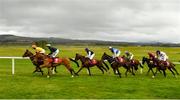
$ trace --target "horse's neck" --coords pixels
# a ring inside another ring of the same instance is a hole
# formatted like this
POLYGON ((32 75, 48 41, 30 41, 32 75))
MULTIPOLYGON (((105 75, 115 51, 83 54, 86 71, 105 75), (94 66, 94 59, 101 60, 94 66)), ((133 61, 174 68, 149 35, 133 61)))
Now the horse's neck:
POLYGON ((112 63, 114 60, 114 58, 108 55, 107 56, 108 59, 107 59, 109 63, 112 63))
POLYGON ((85 56, 81 56, 80 58, 81 62, 85 62, 86 61, 86 57, 85 56))
POLYGON ((33 55, 29 57, 32 62, 34 59, 34 55, 33 55))
POLYGON ((30 52, 29 55, 30 60, 33 61, 34 59, 34 57, 33 53, 30 52))

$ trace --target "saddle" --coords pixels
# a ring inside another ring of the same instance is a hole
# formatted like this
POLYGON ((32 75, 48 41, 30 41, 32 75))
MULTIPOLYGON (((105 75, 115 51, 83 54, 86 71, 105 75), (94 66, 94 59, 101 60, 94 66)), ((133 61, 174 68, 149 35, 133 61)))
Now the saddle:
POLYGON ((51 63, 56 63, 54 64, 58 63, 62 63, 62 58, 54 57, 56 58, 50 58, 47 60, 51 63))
POLYGON ((165 66, 169 66, 171 64, 167 61, 163 61, 163 63, 165 66))
POLYGON ((117 57, 114 59, 118 62, 122 63, 124 60, 122 57, 117 57))
POLYGON ((94 59, 90 60, 89 58, 89 64, 96 65, 97 64, 97 60, 94 59))

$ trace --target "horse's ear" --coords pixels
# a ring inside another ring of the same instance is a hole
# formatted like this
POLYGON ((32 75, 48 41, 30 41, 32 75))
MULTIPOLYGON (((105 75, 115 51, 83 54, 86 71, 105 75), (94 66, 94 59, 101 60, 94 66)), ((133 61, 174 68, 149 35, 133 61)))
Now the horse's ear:
POLYGON ((28 51, 28 49, 25 50, 28 51))

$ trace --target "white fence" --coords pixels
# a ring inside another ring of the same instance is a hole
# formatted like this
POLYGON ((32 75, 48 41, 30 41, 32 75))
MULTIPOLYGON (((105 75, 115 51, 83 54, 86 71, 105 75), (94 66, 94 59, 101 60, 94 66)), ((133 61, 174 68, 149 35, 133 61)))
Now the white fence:
POLYGON ((12 75, 16 74, 15 73, 15 59, 29 59, 29 57, 0 57, 0 59, 12 59, 12 75))
MULTIPOLYGON (((15 73, 15 59, 29 59, 29 57, 0 57, 0 59, 12 59, 12 75, 16 74, 15 73)), ((175 64, 180 64, 180 62, 172 62, 175 64)))

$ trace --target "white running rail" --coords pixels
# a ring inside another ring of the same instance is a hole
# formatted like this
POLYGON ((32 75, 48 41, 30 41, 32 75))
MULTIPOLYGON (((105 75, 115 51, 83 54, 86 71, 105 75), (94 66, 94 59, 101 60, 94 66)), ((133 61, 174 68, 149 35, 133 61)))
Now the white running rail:
MULTIPOLYGON (((15 73, 15 59, 29 59, 29 57, 4 57, 0 56, 0 59, 12 59, 12 75, 16 74, 15 73)), ((175 64, 180 64, 180 62, 172 62, 175 64)))
POLYGON ((16 74, 15 73, 15 59, 29 59, 29 57, 0 57, 0 59, 12 59, 12 75, 16 74))

